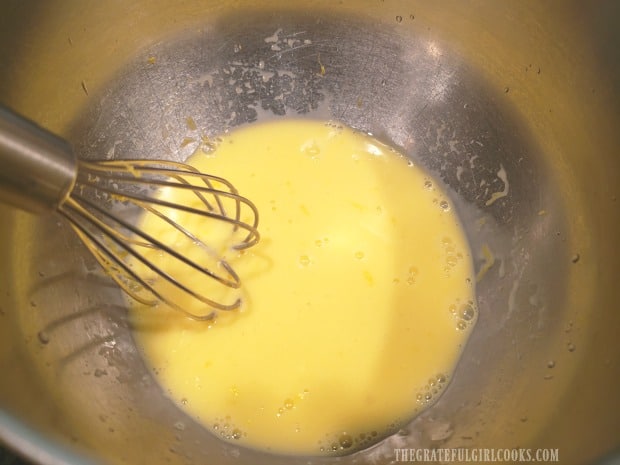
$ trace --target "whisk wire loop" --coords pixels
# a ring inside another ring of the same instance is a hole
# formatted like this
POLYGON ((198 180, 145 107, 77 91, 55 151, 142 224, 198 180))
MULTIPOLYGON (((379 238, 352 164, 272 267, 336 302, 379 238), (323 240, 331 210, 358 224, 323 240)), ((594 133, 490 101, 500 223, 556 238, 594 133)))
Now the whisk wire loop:
POLYGON ((205 220, 216 222, 229 230, 231 249, 241 251, 257 243, 260 237, 258 231, 258 210, 252 202, 241 196, 230 182, 223 178, 202 173, 190 166, 171 161, 125 160, 87 161, 80 160, 75 184, 68 199, 59 206, 59 211, 69 222, 103 268, 127 294, 145 305, 156 305, 160 301, 196 320, 208 320, 213 318, 217 310, 231 310, 240 307, 241 299, 237 296, 230 304, 205 296, 213 290, 213 282, 234 290, 240 288, 240 279, 217 246, 210 245, 210 233, 193 229, 202 228, 205 220), (156 237, 141 228, 140 220, 148 214, 167 228, 166 233, 156 237), (199 286, 183 279, 188 271, 209 279, 210 284, 201 281, 199 286), (164 199, 161 194, 166 191, 173 191, 187 201, 177 203, 164 199), (187 296, 203 304, 199 312, 186 309, 187 296), (202 220, 187 225, 180 223, 181 212, 184 216, 202 220), (185 298, 177 301, 178 293, 169 289, 181 290, 185 298), (166 260, 175 262, 173 267, 161 266, 166 260), (179 242, 190 245, 192 249, 182 249, 179 242))
MULTIPOLYGON (((172 187, 192 191, 206 205, 210 205, 203 194, 208 194, 215 195, 221 204, 220 197, 225 197, 233 199, 239 205, 235 211, 235 217, 229 217, 223 207, 217 209, 220 211, 212 210, 205 210, 181 204, 169 202, 161 199, 153 198, 142 195, 129 192, 123 193, 124 200, 132 200, 143 207, 154 213, 157 211, 148 205, 155 205, 184 212, 202 215, 229 223, 234 226, 236 231, 239 227, 245 230, 249 233, 240 243, 233 246, 235 249, 240 250, 251 247, 257 243, 259 239, 257 232, 257 222, 250 224, 244 222, 239 219, 242 204, 251 209, 255 218, 258 218, 258 211, 254 204, 247 199, 237 194, 220 190, 188 184, 179 185, 172 182, 154 180, 150 182, 143 180, 134 183, 135 185, 142 184, 147 184, 151 186, 157 186, 161 188, 172 187)), ((117 195, 119 189, 104 186, 100 186, 97 190, 113 195, 117 195)), ((81 185, 80 177, 76 182, 76 187, 81 185)), ((126 238, 129 242, 134 239, 126 238)))

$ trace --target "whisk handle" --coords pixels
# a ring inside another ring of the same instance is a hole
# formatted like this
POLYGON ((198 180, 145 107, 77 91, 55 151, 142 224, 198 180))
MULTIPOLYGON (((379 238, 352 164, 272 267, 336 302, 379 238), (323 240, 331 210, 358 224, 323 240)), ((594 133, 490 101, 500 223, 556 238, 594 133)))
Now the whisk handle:
POLYGON ((37 213, 56 209, 69 194, 73 186, 77 171, 76 158, 68 142, 8 109, 0 105, 0 201, 10 204, 19 208, 37 213))

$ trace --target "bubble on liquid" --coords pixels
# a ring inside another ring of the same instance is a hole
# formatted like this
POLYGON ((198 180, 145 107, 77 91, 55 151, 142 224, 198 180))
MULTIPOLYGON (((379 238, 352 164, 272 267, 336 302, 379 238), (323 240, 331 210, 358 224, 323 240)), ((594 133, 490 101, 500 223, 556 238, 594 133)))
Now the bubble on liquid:
POLYGON ((464 330, 467 328, 467 324, 465 321, 459 320, 456 325, 457 329, 460 330, 464 330))
POLYGON ((407 160, 407 164, 409 167, 413 167, 414 166, 414 162, 411 160, 407 160))
POLYGON ((343 129, 343 126, 340 124, 333 121, 329 121, 325 123, 324 124, 325 127, 335 128, 341 130, 343 129))
POLYGON ((302 146, 301 149, 303 153, 311 158, 315 158, 319 155, 321 150, 318 144, 314 141, 310 141, 302 146))
POLYGON ((310 263, 310 259, 307 255, 303 255, 299 257, 299 264, 304 267, 309 265, 310 263))
MULTIPOLYGON (((233 439, 238 440, 247 435, 245 433, 235 426, 230 424, 226 423, 223 428, 219 429, 219 435, 224 439, 228 441, 233 440, 233 439)), ((217 424, 212 428, 217 431, 219 427, 217 424)))
POLYGON ((294 401, 291 399, 286 399, 284 402, 284 407, 289 410, 293 408, 294 406, 294 401))
POLYGON ((440 373, 435 376, 429 379, 424 387, 421 391, 416 394, 416 402, 420 404, 426 404, 432 401, 444 388, 448 379, 448 377, 444 373, 440 373))
POLYGON ((442 210, 447 212, 448 211, 450 210, 450 206, 448 202, 449 201, 443 200, 439 202, 439 205, 442 210))
POLYGON ((360 251, 356 251, 354 255, 356 259, 360 260, 364 258, 365 255, 364 252, 360 251))
POLYGON ((463 306, 461 310, 461 318, 466 321, 471 321, 475 316, 475 310, 472 304, 468 302, 468 303, 463 306))
POLYGON ((431 190, 433 187, 433 183, 430 179, 426 179, 424 183, 424 187, 428 190, 431 190))
POLYGON ((550 369, 555 367, 555 361, 553 360, 549 360, 547 363, 547 367, 550 368, 550 369))
POLYGON ((174 423, 173 427, 178 431, 184 431, 185 429, 185 425, 182 421, 178 421, 174 423))
POLYGON ((458 265, 458 264, 463 258, 463 254, 460 252, 458 252, 451 238, 444 236, 441 241, 444 250, 445 256, 445 265, 444 269, 448 274, 451 269, 458 265))
POLYGON ((403 19, 402 16, 398 15, 396 17, 396 21, 399 23, 401 23, 403 19))
POLYGON ((567 345, 567 348, 569 352, 574 352, 576 349, 576 345, 571 342, 570 341, 567 345))
POLYGON ((414 266, 410 266, 408 270, 407 283, 407 284, 411 285, 415 284, 417 276, 418 276, 418 268, 414 266))
POLYGON ((339 444, 342 449, 347 449, 353 446, 353 441, 352 437, 348 434, 343 432, 340 436, 339 440, 339 444))

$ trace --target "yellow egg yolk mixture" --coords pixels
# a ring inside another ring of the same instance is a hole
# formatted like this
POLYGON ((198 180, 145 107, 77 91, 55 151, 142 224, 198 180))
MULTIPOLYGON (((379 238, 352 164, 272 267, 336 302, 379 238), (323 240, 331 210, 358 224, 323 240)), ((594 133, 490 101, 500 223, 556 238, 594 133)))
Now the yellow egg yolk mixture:
MULTIPOLYGON (((343 454, 363 448, 398 429, 431 404, 447 385, 477 316, 474 291, 475 278, 469 246, 451 201, 435 180, 398 152, 370 136, 334 122, 299 120, 280 120, 241 127, 221 137, 213 151, 195 153, 187 162, 201 171, 226 178, 259 208, 261 241, 255 246, 240 253, 226 245, 226 234, 213 234, 241 281, 241 289, 225 291, 238 294, 243 302, 238 310, 218 313, 212 322, 197 322, 164 305, 152 309, 133 303, 131 310, 135 340, 158 380, 180 407, 219 437, 243 446, 284 454, 317 455, 343 454)), ((157 224, 146 221, 140 227, 157 237, 157 224)))

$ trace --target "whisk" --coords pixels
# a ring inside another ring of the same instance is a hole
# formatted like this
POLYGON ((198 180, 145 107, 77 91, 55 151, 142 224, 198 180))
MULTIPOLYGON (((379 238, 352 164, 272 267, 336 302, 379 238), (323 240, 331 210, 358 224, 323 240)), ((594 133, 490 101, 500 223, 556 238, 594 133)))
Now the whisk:
POLYGON ((128 295, 144 305, 154 306, 162 302, 195 320, 212 320, 219 310, 234 310, 240 306, 241 298, 227 290, 240 288, 240 279, 225 256, 227 251, 234 250, 239 254, 259 241, 257 208, 250 200, 240 195, 232 184, 225 179, 200 172, 191 166, 173 161, 136 159, 91 161, 78 159, 66 141, 0 105, 0 201, 34 213, 54 211, 66 218, 76 233, 105 271, 128 295))

